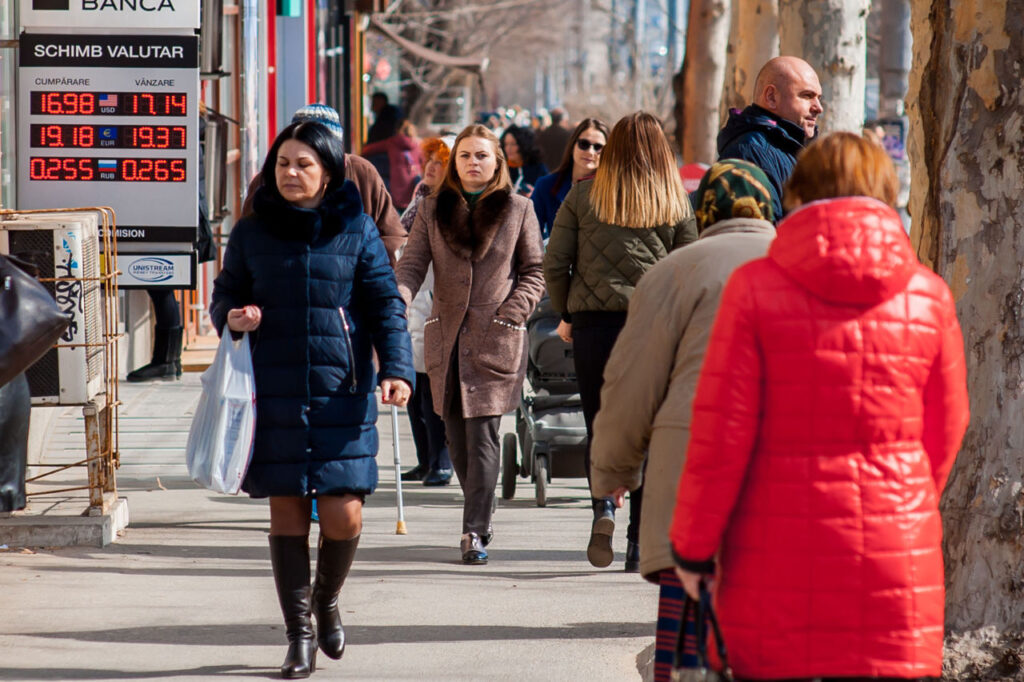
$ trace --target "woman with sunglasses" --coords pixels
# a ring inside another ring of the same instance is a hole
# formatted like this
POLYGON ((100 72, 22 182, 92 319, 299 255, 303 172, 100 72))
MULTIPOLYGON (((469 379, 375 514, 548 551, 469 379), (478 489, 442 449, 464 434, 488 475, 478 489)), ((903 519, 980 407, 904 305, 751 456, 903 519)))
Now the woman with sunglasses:
MULTIPOLYGON (((594 179, 581 181, 571 189, 556 215, 543 263, 544 274, 553 308, 564 315, 559 335, 573 344, 574 359, 588 439, 592 439, 594 417, 599 410, 603 371, 618 334, 625 324, 628 302, 641 276, 671 251, 697 239, 696 220, 677 171, 674 157, 657 118, 639 111, 620 120, 610 134, 594 179)), ((611 540, 615 524, 613 499, 592 499, 594 518, 587 556, 593 566, 606 568, 613 560, 611 540)), ((626 571, 639 571, 638 532, 642 491, 641 487, 630 494, 630 521, 627 533, 626 571)), ((590 481, 589 443, 585 456, 585 470, 590 481)))
POLYGON ((579 123, 569 138, 560 163, 553 172, 540 178, 537 182, 531 197, 538 220, 542 236, 545 240, 549 237, 556 213, 572 186, 584 179, 592 178, 598 167, 602 150, 607 142, 609 128, 602 120, 594 118, 586 118, 579 123))

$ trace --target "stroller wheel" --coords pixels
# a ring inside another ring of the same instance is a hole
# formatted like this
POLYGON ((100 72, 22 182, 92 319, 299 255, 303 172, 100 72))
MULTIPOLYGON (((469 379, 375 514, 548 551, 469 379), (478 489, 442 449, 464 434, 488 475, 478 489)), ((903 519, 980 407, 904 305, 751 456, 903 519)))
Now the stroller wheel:
POLYGON ((549 476, 548 473, 548 459, 547 455, 536 455, 535 460, 534 472, 536 496, 536 502, 538 507, 542 507, 546 506, 547 498, 547 489, 549 476))
POLYGON ((516 477, 518 473, 518 448, 517 437, 515 433, 506 433, 503 438, 501 451, 502 461, 502 498, 506 500, 510 500, 514 498, 516 487, 516 477))

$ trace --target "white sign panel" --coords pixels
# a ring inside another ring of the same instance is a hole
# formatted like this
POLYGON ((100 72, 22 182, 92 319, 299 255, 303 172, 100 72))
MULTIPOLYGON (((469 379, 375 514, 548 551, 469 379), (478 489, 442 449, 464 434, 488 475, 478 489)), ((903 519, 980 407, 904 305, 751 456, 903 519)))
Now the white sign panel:
POLYGON ((198 103, 199 99, 198 38, 193 35, 56 35, 23 33, 19 42, 20 57, 18 89, 18 208, 28 209, 110 205, 116 211, 118 240, 149 242, 195 242, 198 219, 198 103))
POLYGON ((123 288, 161 288, 190 289, 195 287, 196 261, 194 253, 129 253, 119 252, 117 265, 122 274, 118 278, 118 287, 123 288))
POLYGON ((30 28, 75 27, 90 28, 153 29, 196 29, 200 27, 200 0, 21 0, 21 11, 20 18, 22 26, 30 28))

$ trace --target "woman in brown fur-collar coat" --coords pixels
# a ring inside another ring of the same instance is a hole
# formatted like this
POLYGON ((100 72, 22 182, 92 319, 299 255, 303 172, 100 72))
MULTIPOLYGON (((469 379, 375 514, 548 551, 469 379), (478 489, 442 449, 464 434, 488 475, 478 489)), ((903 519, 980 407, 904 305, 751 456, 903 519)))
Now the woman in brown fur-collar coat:
POLYGON ((451 456, 465 499, 460 549, 465 564, 487 563, 485 547, 491 539, 491 512, 499 469, 499 428, 501 415, 517 407, 526 366, 525 340, 527 319, 544 291, 542 268, 543 247, 537 221, 530 200, 512 193, 506 161, 496 137, 484 126, 472 125, 463 130, 456 139, 440 190, 423 200, 396 272, 400 291, 408 305, 418 291, 430 263, 434 264, 435 281, 433 309, 424 327, 426 369, 433 391, 434 409, 445 421, 451 456))

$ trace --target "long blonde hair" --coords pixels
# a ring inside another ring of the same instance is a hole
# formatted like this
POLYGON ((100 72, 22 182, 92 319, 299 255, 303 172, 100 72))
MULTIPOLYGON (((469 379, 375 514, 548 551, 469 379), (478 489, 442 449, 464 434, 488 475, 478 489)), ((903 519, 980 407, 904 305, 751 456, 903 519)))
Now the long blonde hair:
POLYGON ((620 119, 613 128, 601 156, 601 161, 590 191, 590 202, 596 216, 600 222, 634 228, 648 228, 677 224, 692 212, 676 166, 674 157, 658 120, 651 114, 639 111, 620 119))
POLYGON ((456 138, 452 146, 443 181, 439 190, 445 187, 460 193, 464 190, 458 175, 456 164, 456 158, 458 147, 463 140, 470 137, 479 137, 490 142, 497 160, 494 176, 490 180, 480 196, 481 199, 496 191, 503 189, 511 189, 512 185, 508 169, 508 164, 498 139, 491 130, 482 125, 472 124, 463 129, 456 138))

